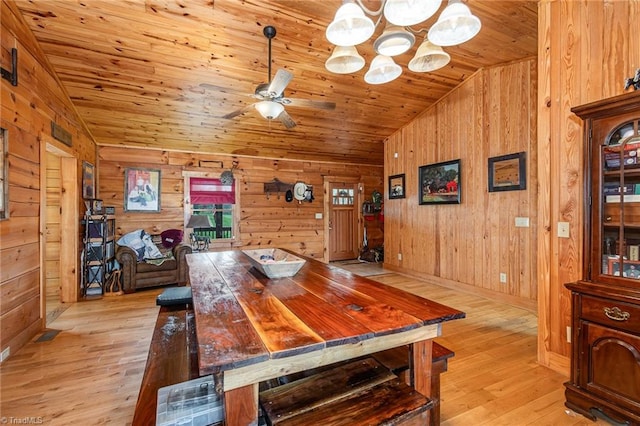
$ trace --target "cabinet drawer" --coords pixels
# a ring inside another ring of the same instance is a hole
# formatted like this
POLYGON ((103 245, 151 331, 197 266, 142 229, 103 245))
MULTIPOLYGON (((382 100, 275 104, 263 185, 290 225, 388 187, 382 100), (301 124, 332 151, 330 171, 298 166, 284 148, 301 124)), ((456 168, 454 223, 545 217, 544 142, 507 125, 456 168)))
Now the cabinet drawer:
POLYGON ((635 333, 640 334, 640 306, 607 299, 603 299, 586 296, 583 296, 580 317, 586 320, 626 330, 635 333), (620 318, 620 320, 613 319, 610 317, 620 318), (620 311, 615 311, 616 307, 620 311))

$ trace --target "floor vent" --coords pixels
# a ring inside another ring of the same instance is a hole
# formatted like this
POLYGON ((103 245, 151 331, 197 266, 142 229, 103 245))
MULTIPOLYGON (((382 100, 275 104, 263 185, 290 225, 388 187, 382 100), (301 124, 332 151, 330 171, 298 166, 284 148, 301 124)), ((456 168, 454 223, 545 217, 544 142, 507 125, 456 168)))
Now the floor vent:
POLYGON ((47 330, 35 341, 36 343, 50 341, 54 339, 60 332, 60 330, 47 330))

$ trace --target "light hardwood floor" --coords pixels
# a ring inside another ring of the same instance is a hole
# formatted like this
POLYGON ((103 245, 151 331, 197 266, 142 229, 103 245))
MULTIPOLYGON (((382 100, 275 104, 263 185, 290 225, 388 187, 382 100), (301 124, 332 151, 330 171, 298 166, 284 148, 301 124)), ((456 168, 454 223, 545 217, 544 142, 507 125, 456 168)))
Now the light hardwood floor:
MULTIPOLYGON (((16 423, 27 418, 41 419, 46 425, 125 425, 131 422, 157 312, 155 297, 161 290, 151 290, 133 294, 83 302, 71 305, 49 327, 61 332, 50 341, 30 343, 0 366, 0 416, 16 423)), ((567 378, 536 364, 536 316, 529 312, 482 298, 457 292, 383 270, 379 265, 363 265, 351 263, 343 267, 373 279, 414 292, 466 312, 467 318, 445 324, 440 343, 455 351, 455 357, 450 360, 449 371, 442 375, 442 425, 590 425, 607 423, 593 423, 581 416, 565 412, 562 382, 567 378)))

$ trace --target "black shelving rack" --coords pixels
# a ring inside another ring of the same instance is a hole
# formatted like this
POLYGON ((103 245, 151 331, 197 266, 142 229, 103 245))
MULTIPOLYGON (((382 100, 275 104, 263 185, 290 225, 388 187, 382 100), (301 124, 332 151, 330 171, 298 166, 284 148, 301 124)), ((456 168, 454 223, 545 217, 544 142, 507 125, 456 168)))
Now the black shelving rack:
POLYGON ((115 267, 115 216, 111 215, 96 215, 86 214, 83 221, 84 231, 83 275, 82 286, 82 293, 83 297, 99 296, 103 295, 105 291, 105 285, 113 272, 115 267))

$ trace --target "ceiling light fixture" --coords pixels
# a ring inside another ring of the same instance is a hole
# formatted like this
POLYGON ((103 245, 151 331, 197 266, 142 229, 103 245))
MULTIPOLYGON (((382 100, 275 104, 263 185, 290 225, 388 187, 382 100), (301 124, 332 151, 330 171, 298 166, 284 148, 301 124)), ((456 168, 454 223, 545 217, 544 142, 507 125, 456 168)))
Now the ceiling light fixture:
POLYGON ((260 101, 255 104, 255 107, 262 116, 264 118, 270 120, 277 118, 284 110, 284 106, 278 102, 270 101, 260 101))
MULTIPOLYGON (((371 11, 364 6, 361 0, 343 0, 343 4, 338 10, 333 21, 327 27, 326 36, 329 41, 337 46, 325 65, 326 69, 334 73, 345 74, 359 71, 364 65, 364 59, 359 54, 355 46, 368 40, 373 34, 377 25, 384 19, 387 23, 384 32, 372 43, 377 54, 365 76, 365 82, 372 84, 380 84, 394 80, 402 73, 402 69, 391 57, 403 54, 412 48, 415 42, 415 35, 428 29, 413 30, 410 26, 426 21, 437 12, 443 0, 383 0, 379 10, 371 11), (375 24, 365 15, 380 16, 375 24)), ((447 5, 436 22, 428 31, 427 36, 408 65, 409 69, 414 72, 430 72, 443 67, 449 63, 451 57, 439 46, 451 46, 463 43, 477 35, 481 27, 480 21, 461 0, 449 0, 447 5)))
POLYGON ((375 51, 379 54, 387 56, 396 56, 404 53, 410 49, 415 42, 415 36, 410 32, 399 26, 393 25, 388 25, 385 29, 382 35, 375 40, 374 45, 375 51))

